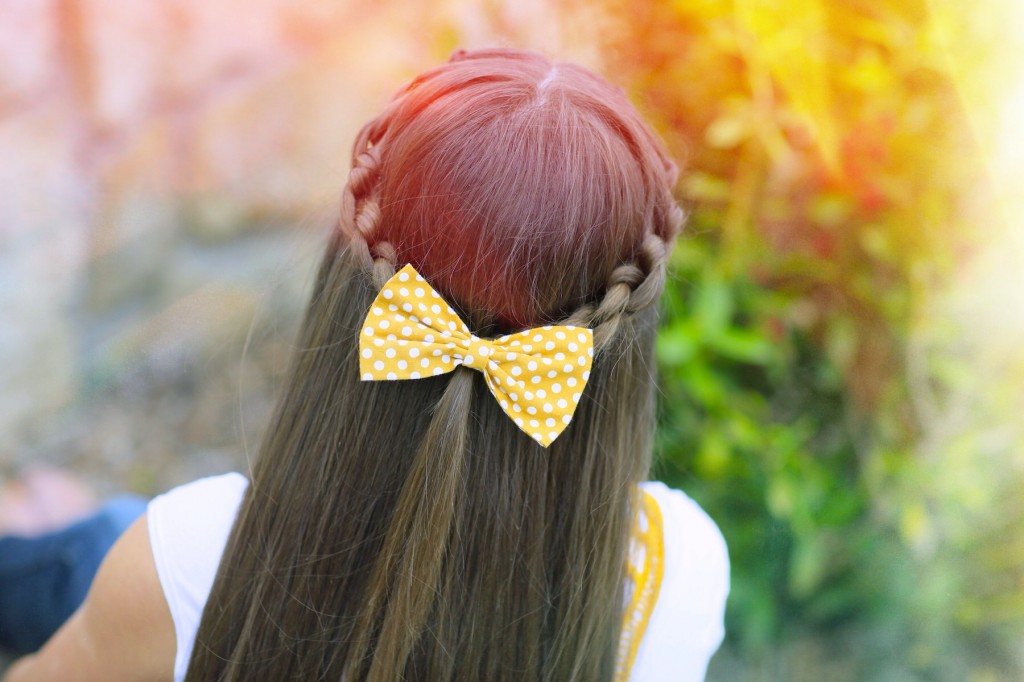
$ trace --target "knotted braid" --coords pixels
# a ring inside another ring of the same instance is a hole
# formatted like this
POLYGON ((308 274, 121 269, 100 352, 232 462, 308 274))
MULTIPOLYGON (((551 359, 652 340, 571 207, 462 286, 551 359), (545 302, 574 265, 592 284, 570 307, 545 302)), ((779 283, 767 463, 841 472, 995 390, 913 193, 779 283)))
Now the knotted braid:
POLYGON ((595 353, 607 349, 614 338, 623 320, 655 304, 661 295, 666 279, 666 266, 671 244, 683 223, 683 212, 666 189, 658 206, 654 207, 642 242, 633 260, 619 265, 611 272, 603 296, 599 301, 584 304, 568 317, 564 324, 588 327, 593 330, 595 353))
POLYGON ((362 264, 365 271, 370 274, 376 287, 381 289, 395 273, 397 266, 397 255, 392 243, 385 241, 376 241, 372 249, 368 246, 381 221, 380 194, 380 178, 381 148, 378 144, 385 130, 385 116, 381 116, 363 128, 355 142, 351 170, 342 195, 342 207, 339 226, 348 239, 351 254, 362 264))

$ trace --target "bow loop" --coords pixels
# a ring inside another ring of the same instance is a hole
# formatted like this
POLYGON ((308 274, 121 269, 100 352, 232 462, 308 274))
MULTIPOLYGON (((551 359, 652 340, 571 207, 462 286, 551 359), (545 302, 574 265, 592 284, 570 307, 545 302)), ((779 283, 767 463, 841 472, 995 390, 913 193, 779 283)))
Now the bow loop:
POLYGON ((589 376, 593 357, 593 335, 591 329, 569 326, 546 326, 492 339, 476 337, 457 314, 411 265, 405 265, 384 287, 373 302, 360 336, 360 373, 363 380, 392 380, 415 379, 451 372, 459 365, 481 371, 490 390, 502 408, 518 427, 547 448, 570 423, 589 376))

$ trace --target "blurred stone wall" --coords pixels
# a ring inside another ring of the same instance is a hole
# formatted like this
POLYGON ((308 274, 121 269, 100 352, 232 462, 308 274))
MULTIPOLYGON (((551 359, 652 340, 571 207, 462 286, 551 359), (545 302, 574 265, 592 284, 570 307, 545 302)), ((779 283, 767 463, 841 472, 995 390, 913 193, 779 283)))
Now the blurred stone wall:
POLYGON ((566 39, 580 26, 560 20, 543 0, 485 3, 443 0, 420 3, 269 0, 170 0, 158 4, 107 0, 0 0, 0 478, 33 461, 75 467, 106 487, 157 491, 202 473, 241 467, 266 418, 324 236, 333 220, 354 134, 400 84, 443 59, 453 47, 512 43, 593 64, 594 41, 566 39))

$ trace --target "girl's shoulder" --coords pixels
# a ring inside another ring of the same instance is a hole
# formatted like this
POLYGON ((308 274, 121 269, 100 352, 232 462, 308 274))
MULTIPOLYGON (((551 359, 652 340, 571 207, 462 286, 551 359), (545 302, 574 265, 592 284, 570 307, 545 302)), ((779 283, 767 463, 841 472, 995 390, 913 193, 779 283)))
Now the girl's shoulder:
POLYGON ((706 512, 692 499, 682 491, 670 487, 659 481, 648 481, 640 484, 641 489, 656 501, 663 521, 666 552, 680 550, 685 560, 696 560, 699 556, 704 560, 699 563, 712 563, 728 569, 728 558, 725 540, 716 524, 706 512))
POLYGON ((200 479, 180 486, 151 500, 147 509, 147 521, 151 548, 161 586, 174 623, 177 644, 175 660, 175 680, 182 680, 190 658, 195 634, 233 524, 248 484, 246 477, 238 473, 230 473, 200 479))
MULTIPOLYGON (((153 549, 161 570, 161 559, 165 564, 164 569, 173 570, 168 559, 186 566, 208 566, 207 556, 211 558, 214 573, 249 481, 241 474, 233 472, 200 479, 187 483, 153 499, 147 507, 147 518, 153 549)), ((166 577, 178 580, 184 576, 174 573, 166 577)))
POLYGON ((641 484, 641 489, 656 501, 662 526, 663 570, 659 592, 633 668, 632 680, 671 680, 703 680, 708 662, 724 638, 724 610, 729 588, 729 559, 725 541, 717 525, 699 505, 683 492, 654 481, 641 484), (665 678, 666 671, 673 671, 671 678, 665 678))
MULTIPOLYGON (((661 680, 669 670, 675 682, 703 679, 706 666, 724 636, 724 606, 729 587, 729 562, 726 544, 716 524, 697 503, 681 491, 653 481, 642 483, 641 488, 656 504, 661 527, 662 575, 657 596, 633 663, 631 680, 661 680)), ((246 477, 236 472, 190 482, 152 500, 147 511, 150 540, 157 571, 175 626, 177 644, 175 679, 182 680, 190 657, 195 634, 228 537, 248 485, 246 477)))
POLYGON ((248 479, 239 472, 230 472, 224 474, 205 477, 177 486, 168 492, 158 496, 151 501, 150 506, 173 505, 185 504, 190 505, 199 505, 205 507, 217 507, 232 501, 239 502, 248 484, 248 479))

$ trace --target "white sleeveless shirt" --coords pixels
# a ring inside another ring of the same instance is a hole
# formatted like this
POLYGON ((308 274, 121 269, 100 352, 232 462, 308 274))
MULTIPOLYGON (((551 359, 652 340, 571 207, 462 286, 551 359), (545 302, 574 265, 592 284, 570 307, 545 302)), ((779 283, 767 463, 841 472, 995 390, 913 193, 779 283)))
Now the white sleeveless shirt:
MULTIPOLYGON (((724 608, 729 585, 729 565, 725 541, 716 525, 695 502, 679 491, 658 482, 646 482, 640 486, 657 501, 663 521, 664 571, 658 595, 639 646, 629 679, 638 682, 686 682, 703 680, 708 662, 724 637, 724 608)), ((175 682, 184 680, 202 612, 209 594, 229 534, 249 481, 239 473, 228 474, 201 479, 177 488, 150 501, 147 512, 149 536, 159 578, 174 623, 177 645, 174 669, 175 682)))

